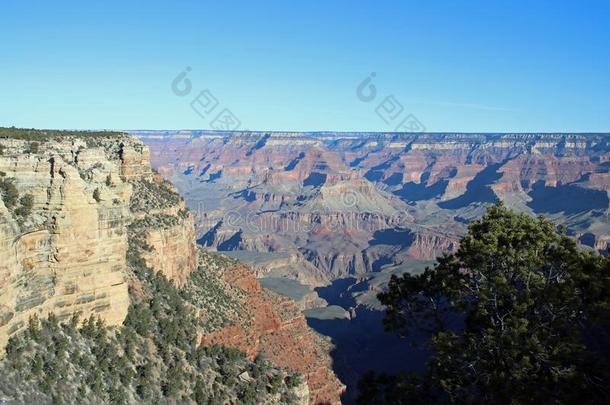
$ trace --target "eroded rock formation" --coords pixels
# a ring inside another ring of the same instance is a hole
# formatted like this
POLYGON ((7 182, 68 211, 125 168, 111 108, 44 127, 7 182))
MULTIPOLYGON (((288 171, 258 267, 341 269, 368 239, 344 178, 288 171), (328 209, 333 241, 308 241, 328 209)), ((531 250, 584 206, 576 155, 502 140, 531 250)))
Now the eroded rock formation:
POLYGON ((158 133, 152 132, 137 133, 150 146, 153 166, 184 193, 188 205, 194 210, 201 209, 196 221, 201 244, 223 251, 242 250, 267 253, 285 252, 301 261, 299 273, 284 269, 286 275, 315 286, 329 283, 333 279, 374 271, 412 259, 433 259, 442 252, 454 250, 468 223, 482 214, 485 205, 502 200, 513 209, 548 216, 556 222, 566 224, 570 233, 587 245, 603 251, 608 249, 610 233, 609 197, 610 185, 610 136, 603 134, 435 134, 228 132, 185 131, 158 133))

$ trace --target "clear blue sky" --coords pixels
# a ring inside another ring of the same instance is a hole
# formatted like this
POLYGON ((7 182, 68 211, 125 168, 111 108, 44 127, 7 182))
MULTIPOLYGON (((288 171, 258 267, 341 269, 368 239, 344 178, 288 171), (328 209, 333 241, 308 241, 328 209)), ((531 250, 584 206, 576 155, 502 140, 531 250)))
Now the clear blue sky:
POLYGON ((404 105, 404 113, 413 113, 429 131, 610 131, 610 2, 606 1, 269 1, 254 2, 228 1, 8 1, 0 2, 0 126, 59 128, 210 128, 209 117, 203 119, 192 110, 189 103, 203 90, 208 88, 220 103, 214 113, 228 107, 242 122, 242 128, 265 130, 392 130, 375 112, 375 108, 388 94, 404 105), (180 97, 171 92, 171 82, 186 66, 190 66, 191 94, 180 97), (373 71, 377 97, 367 104, 356 97, 356 87, 373 71))

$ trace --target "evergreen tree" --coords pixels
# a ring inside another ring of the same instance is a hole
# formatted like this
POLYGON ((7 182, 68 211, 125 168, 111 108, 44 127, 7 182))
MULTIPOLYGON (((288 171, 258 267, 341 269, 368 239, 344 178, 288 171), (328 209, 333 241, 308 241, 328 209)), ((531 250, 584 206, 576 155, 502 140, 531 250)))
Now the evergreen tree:
POLYGON ((389 376, 369 374, 360 383, 360 403, 394 404, 424 402, 477 403, 606 403, 610 399, 607 330, 604 325, 610 311, 610 259, 587 250, 580 250, 575 242, 548 220, 514 213, 499 203, 489 208, 482 219, 471 224, 456 253, 441 257, 434 267, 417 276, 392 277, 387 291, 377 296, 386 309, 385 328, 405 337, 415 331, 428 333, 432 353, 425 375, 421 378, 408 374, 389 376))

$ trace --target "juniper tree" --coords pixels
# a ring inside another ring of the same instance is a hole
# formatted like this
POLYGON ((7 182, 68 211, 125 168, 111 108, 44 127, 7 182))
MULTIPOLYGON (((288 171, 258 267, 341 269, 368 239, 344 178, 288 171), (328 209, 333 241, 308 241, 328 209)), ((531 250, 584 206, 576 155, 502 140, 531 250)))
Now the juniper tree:
POLYGON ((410 374, 388 376, 369 374, 360 383, 360 403, 402 403, 429 402, 432 396, 438 402, 467 403, 601 403, 610 399, 608 364, 608 331, 606 322, 610 311, 610 259, 590 251, 579 249, 575 241, 545 218, 513 213, 500 203, 489 208, 483 218, 471 224, 456 253, 439 258, 435 266, 416 276, 408 274, 391 278, 387 291, 378 295, 379 299, 386 309, 384 324, 387 330, 406 336, 416 331, 427 332, 432 353, 425 373, 420 379, 410 374))

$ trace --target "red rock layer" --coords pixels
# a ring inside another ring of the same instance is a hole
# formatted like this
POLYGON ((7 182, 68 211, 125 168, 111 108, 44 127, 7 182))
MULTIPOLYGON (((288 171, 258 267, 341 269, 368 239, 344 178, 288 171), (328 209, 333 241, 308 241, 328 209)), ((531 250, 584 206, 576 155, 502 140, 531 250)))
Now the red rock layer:
POLYGON ((218 344, 236 348, 246 353, 249 358, 253 359, 259 354, 277 366, 301 373, 309 384, 311 404, 324 403, 339 404, 341 395, 345 388, 331 369, 330 344, 308 327, 304 317, 293 302, 261 287, 250 269, 242 265, 237 265, 225 270, 223 278, 232 286, 240 289, 246 294, 243 299, 244 321, 225 327, 202 338, 202 344, 218 344))

